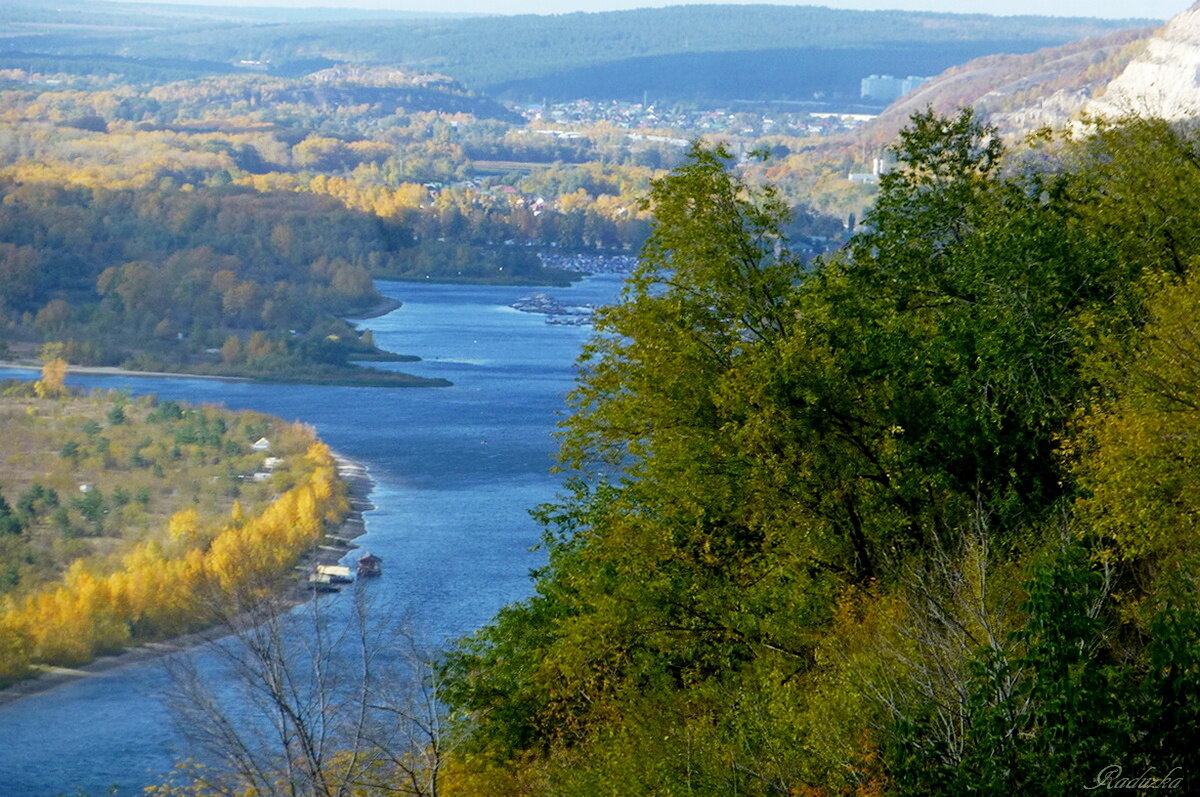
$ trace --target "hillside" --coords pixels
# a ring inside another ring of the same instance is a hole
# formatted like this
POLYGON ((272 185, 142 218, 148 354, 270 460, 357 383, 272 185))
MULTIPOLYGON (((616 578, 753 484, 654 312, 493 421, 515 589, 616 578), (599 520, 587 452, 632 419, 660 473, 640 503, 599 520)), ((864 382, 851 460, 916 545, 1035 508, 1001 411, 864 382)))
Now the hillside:
POLYGON ((950 113, 961 107, 973 107, 1005 134, 1020 135, 1044 125, 1060 126, 1080 111, 1091 97, 1101 92, 1141 50, 1153 29, 1120 30, 1100 38, 1087 39, 1023 54, 997 54, 974 59, 948 69, 891 105, 862 131, 863 139, 877 146, 892 140, 912 114, 930 106, 942 113, 950 113))
POLYGON ((1007 148, 966 110, 951 119, 927 113, 914 118, 897 145, 900 166, 880 180, 880 195, 860 231, 838 255, 809 266, 793 256, 779 233, 784 209, 730 172, 728 152, 695 148, 689 163, 653 185, 657 226, 619 305, 601 310, 562 432, 563 494, 537 510, 549 563, 534 573, 531 597, 506 607, 450 655, 443 695, 460 740, 442 770, 446 792, 470 795, 738 794, 768 795, 1078 795, 1112 781, 1113 760, 1161 787, 1197 792, 1195 730, 1200 727, 1200 591, 1197 584, 1200 439, 1196 263, 1200 262, 1200 170, 1195 169, 1196 133, 1149 119, 1028 150, 1007 148))
POLYGON ((891 139, 912 113, 929 106, 943 112, 970 105, 1009 136, 1019 136, 1043 126, 1059 127, 1083 115, 1113 119, 1130 115, 1158 117, 1175 121, 1193 118, 1200 107, 1200 8, 1194 5, 1160 27, 1116 32, 1102 38, 1086 40, 1022 55, 1000 55, 981 58, 947 70, 894 104, 861 132, 864 142, 878 146, 891 139))
MULTIPOLYGON (((561 100, 575 97, 639 99, 646 95, 656 101, 716 102, 730 99, 811 101, 817 98, 844 106, 871 103, 860 98, 861 79, 871 74, 930 75, 985 53, 1022 52, 1052 43, 1052 39, 1000 40, 902 41, 865 45, 825 46, 791 46, 756 49, 671 53, 592 63, 525 78, 486 84, 484 90, 494 95, 519 100, 561 100)), ((452 72, 457 66, 449 63, 444 68, 452 72)))
POLYGON ((1191 8, 1177 15, 1145 42, 1138 54, 1112 82, 1107 85, 1101 96, 1092 100, 1085 109, 1096 116, 1117 117, 1130 114, 1157 116, 1175 121, 1192 118, 1200 108, 1200 79, 1197 71, 1200 66, 1200 5, 1194 4, 1191 8))
POLYGON ((468 92, 456 81, 443 75, 387 67, 340 64, 314 70, 298 77, 248 73, 222 78, 217 77, 151 90, 149 95, 159 101, 178 103, 176 114, 186 114, 193 118, 222 109, 231 115, 242 108, 249 110, 274 106, 307 106, 321 113, 333 113, 343 108, 358 109, 358 115, 379 120, 400 114, 431 112, 472 115, 480 119, 519 122, 520 117, 493 100, 468 92))

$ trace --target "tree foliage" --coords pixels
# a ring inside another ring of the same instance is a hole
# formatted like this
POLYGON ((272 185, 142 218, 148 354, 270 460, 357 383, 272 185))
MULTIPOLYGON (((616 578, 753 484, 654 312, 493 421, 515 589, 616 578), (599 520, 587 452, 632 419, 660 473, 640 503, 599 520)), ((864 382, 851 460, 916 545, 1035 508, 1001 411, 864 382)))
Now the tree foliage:
POLYGON ((1168 770, 1192 761, 1175 743, 1175 730, 1191 728, 1195 691, 1190 529, 1194 289, 1185 274, 1196 253, 1187 219, 1140 234, 1152 212, 1166 213, 1195 186, 1188 134, 1152 123, 1100 129, 1095 135, 1011 153, 968 112, 948 118, 918 113, 895 147, 902 166, 883 180, 879 200, 848 248, 809 268, 788 253, 785 210, 771 191, 747 187, 721 150, 694 149, 687 164, 653 185, 654 230, 620 303, 600 312, 596 336, 585 350, 563 435, 563 466, 575 472, 560 503, 539 509, 549 555, 532 598, 507 608, 449 658, 446 697, 467 737, 463 765, 482 783, 510 783, 513 770, 531 793, 852 793, 1078 793, 1111 763, 1168 770))
POLYGON ((145 398, 133 404, 120 395, 39 400, 11 395, 0 406, 11 448, 0 452, 0 469, 6 484, 25 488, 12 507, 0 497, 0 624, 5 636, 0 649, 0 681, 22 677, 33 664, 78 664, 138 642, 166 638, 212 624, 231 601, 285 585, 291 568, 347 510, 345 491, 330 452, 305 428, 252 414, 163 402, 152 408, 145 398), (249 443, 269 433, 277 463, 270 480, 260 484, 248 478, 264 461, 249 443), (50 445, 69 435, 72 453, 56 463, 50 445), (114 407, 123 407, 124 421, 104 426, 94 419, 109 417, 114 407), (31 468, 31 455, 47 458, 31 468))

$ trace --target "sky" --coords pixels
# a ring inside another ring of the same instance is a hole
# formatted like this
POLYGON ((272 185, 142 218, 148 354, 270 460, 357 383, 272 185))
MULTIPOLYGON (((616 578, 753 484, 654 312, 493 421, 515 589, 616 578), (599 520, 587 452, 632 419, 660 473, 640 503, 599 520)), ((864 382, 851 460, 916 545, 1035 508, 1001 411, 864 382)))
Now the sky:
MULTIPOLYGON (((812 3, 775 3, 794 5, 821 5, 837 8, 870 9, 891 9, 1012 15, 1023 14, 1065 16, 1085 16, 1115 18, 1137 17, 1166 19, 1186 9, 1190 4, 1189 0, 1144 0, 1136 4, 1123 0, 972 0, 826 0, 812 3)), ((193 4, 236 6, 334 7, 501 14, 533 13, 552 14, 579 11, 598 11, 685 4, 661 0, 132 0, 136 2, 185 2, 193 4)), ((691 3, 706 2, 731 2, 731 0, 686 0, 691 3)))

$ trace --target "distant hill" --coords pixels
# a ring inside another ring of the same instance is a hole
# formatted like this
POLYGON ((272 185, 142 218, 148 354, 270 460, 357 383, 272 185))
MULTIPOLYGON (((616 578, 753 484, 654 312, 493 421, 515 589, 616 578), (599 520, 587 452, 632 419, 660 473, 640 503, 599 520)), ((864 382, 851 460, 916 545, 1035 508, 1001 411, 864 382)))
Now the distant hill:
POLYGON ((386 67, 362 67, 339 65, 312 72, 300 78, 260 74, 250 74, 167 85, 154 90, 153 97, 158 100, 180 101, 195 106, 231 108, 241 102, 253 108, 285 104, 307 106, 319 110, 329 110, 341 107, 358 107, 375 119, 394 114, 430 111, 453 114, 470 114, 482 119, 493 119, 517 123, 521 118, 494 100, 472 94, 451 78, 441 75, 417 73, 386 67))
POLYGON ((483 90, 492 95, 505 98, 555 101, 576 98, 641 100, 646 95, 651 102, 722 100, 824 100, 860 103, 860 79, 872 74, 932 75, 984 53, 1020 51, 1049 44, 1043 41, 981 40, 894 44, 854 47, 797 47, 755 50, 682 53, 641 57, 579 67, 543 76, 489 85, 483 90))
POLYGON ((1200 117, 1200 2, 1156 28, 1117 32, 1098 39, 1091 39, 1020 55, 1001 55, 979 58, 952 68, 889 107, 882 115, 858 132, 858 141, 877 147, 892 139, 914 111, 930 106, 944 113, 963 106, 972 106, 1003 133, 1015 137, 1044 126, 1058 127, 1082 116, 1118 118, 1132 114, 1178 120, 1200 117))
POLYGON ((48 6, 45 0, 5 0, 4 7, 0 9, 0 23, 50 23, 62 25, 116 26, 133 24, 139 27, 174 27, 216 22, 261 23, 340 22, 350 20, 419 20, 472 17, 477 15, 462 13, 450 13, 358 8, 258 6, 130 2, 106 2, 102 0, 59 0, 48 6))
POLYGON ((949 68, 910 94, 893 103, 876 119, 859 132, 865 141, 878 145, 891 140, 914 112, 930 106, 943 113, 950 113, 960 107, 971 106, 1007 134, 1018 136, 1045 125, 1060 126, 1074 116, 1141 52, 1154 28, 1116 31, 1104 37, 1079 41, 1022 54, 989 55, 949 68))
POLYGON ((660 85, 670 96, 706 95, 719 98, 742 98, 747 90, 759 97, 808 99, 814 91, 858 93, 858 79, 878 70, 904 74, 931 74, 966 59, 998 52, 1026 52, 1139 24, 1127 21, 838 10, 818 7, 754 5, 750 6, 688 6, 595 14, 462 20, 451 26, 424 26, 403 48, 435 60, 437 69, 490 93, 536 97, 603 96, 605 83, 630 88, 639 83, 660 85))
MULTIPOLYGON (((26 26, 8 44, 26 51, 119 54, 131 57, 284 63, 317 57, 355 63, 397 65, 450 75, 470 88, 513 98, 624 97, 650 90, 661 99, 742 98, 809 99, 818 92, 857 96, 857 79, 876 71, 927 75, 972 58, 998 52, 1019 53, 1144 25, 1150 21, 942 14, 892 11, 853 11, 803 6, 713 5, 611 12, 448 19, 382 19, 284 23, 261 24, 244 16, 236 21, 164 17, 166 6, 155 6, 148 22, 136 29, 105 28, 99 31, 26 26)), ((130 25, 129 4, 88 4, 89 21, 98 25, 98 15, 130 25)))
POLYGON ((104 54, 68 54, 11 50, 0 50, 0 69, 16 69, 45 75, 66 74, 98 77, 119 76, 127 81, 141 83, 163 83, 194 78, 235 73, 240 70, 228 62, 174 58, 135 58, 104 54))

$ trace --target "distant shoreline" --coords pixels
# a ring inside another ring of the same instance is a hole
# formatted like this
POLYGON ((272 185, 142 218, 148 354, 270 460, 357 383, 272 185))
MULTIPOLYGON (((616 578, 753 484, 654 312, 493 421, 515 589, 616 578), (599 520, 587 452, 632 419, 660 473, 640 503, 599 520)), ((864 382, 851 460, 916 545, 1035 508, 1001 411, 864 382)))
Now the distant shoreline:
MULTIPOLYGON (((50 691, 62 685, 93 677, 98 677, 125 667, 187 650, 227 636, 232 632, 218 626, 165 640, 142 643, 117 653, 102 656, 86 664, 73 668, 48 666, 42 673, 0 690, 0 707, 24 698, 50 691)), ((368 498, 375 485, 367 467, 335 451, 333 455, 337 465, 338 476, 347 486, 350 511, 337 530, 324 537, 321 545, 304 554, 297 563, 296 570, 309 570, 319 564, 335 564, 357 545, 329 545, 328 538, 332 536, 349 542, 367 532, 363 512, 376 508, 368 498)), ((295 584, 287 588, 285 594, 293 605, 299 605, 315 595, 298 574, 295 584)))
MULTIPOLYGON (((79 374, 131 377, 197 379, 231 382, 253 382, 262 383, 330 385, 399 387, 406 386, 442 386, 443 380, 415 377, 412 384, 389 384, 379 385, 361 383, 355 380, 353 375, 334 376, 323 379, 257 378, 243 376, 204 374, 175 371, 145 371, 113 366, 89 366, 69 364, 68 375, 79 374)), ((403 306, 401 301, 386 296, 360 313, 344 316, 347 321, 367 320, 384 316, 403 306)), ((41 371, 43 364, 29 360, 0 360, 0 368, 30 371, 41 371)), ((386 361, 410 362, 420 361, 420 358, 403 355, 381 358, 386 361)))
POLYGON ((352 321, 367 320, 384 316, 403 306, 403 302, 389 297, 384 297, 383 299, 362 312, 344 316, 343 318, 348 321, 352 321))
MULTIPOLYGON (((86 374, 116 376, 171 378, 216 380, 231 382, 245 382, 256 381, 246 377, 198 374, 177 372, 141 371, 113 366, 86 366, 70 364, 68 368, 68 377, 72 374, 86 374)), ((41 371, 42 365, 28 362, 16 361, 0 361, 0 368, 6 368, 18 370, 41 371)))
MULTIPOLYGON (((424 377, 398 372, 365 371, 341 375, 333 375, 323 378, 283 378, 260 378, 180 372, 142 371, 112 366, 83 366, 71 364, 68 368, 67 378, 74 374, 132 377, 215 380, 219 381, 263 384, 364 387, 406 388, 421 387, 446 387, 452 384, 446 379, 424 377)), ((40 371, 43 366, 26 361, 0 361, 0 368, 29 371, 40 371)), ((419 362, 420 358, 389 358, 380 361, 419 362)))

